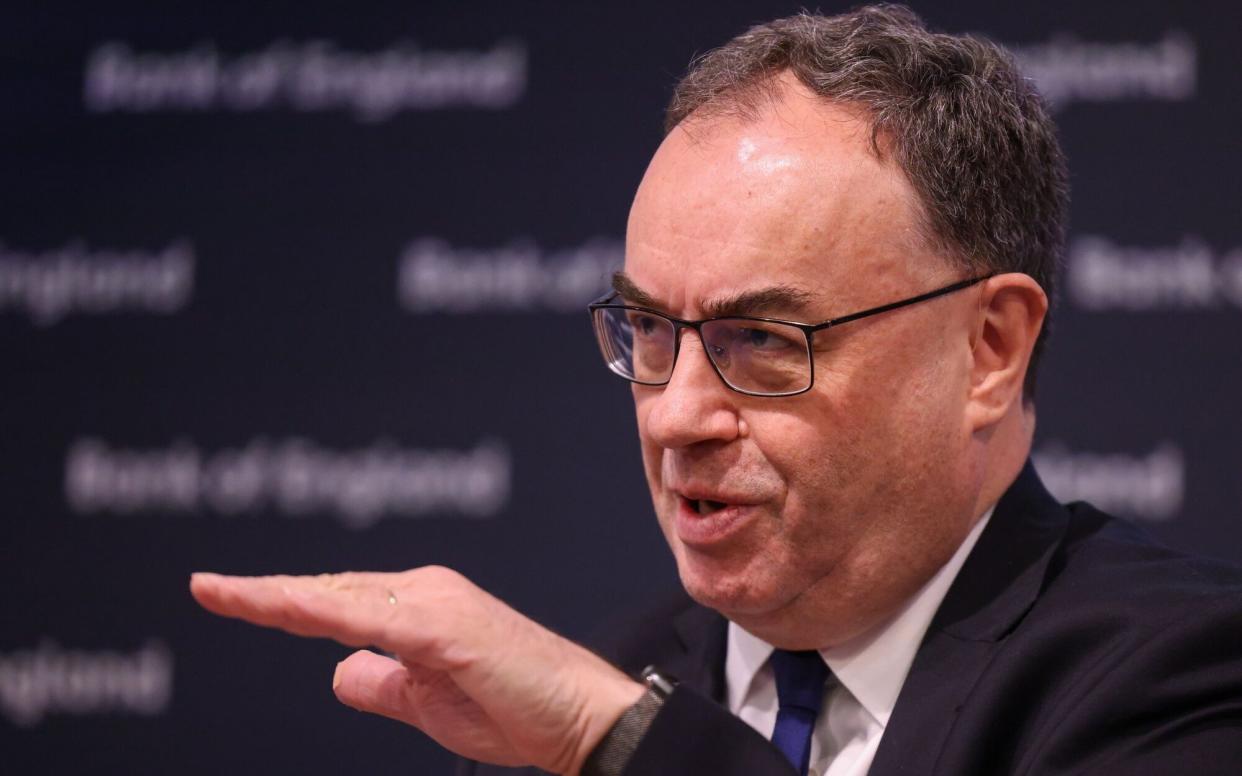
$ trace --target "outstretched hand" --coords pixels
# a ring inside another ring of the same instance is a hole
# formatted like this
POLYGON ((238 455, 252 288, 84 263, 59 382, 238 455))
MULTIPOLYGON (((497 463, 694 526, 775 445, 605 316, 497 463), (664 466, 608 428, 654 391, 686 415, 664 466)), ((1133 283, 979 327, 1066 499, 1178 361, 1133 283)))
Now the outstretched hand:
POLYGON ((549 631, 474 585, 459 573, 440 567, 426 567, 398 573, 351 573, 308 576, 232 577, 205 573, 193 574, 190 587, 195 598, 208 611, 303 636, 327 637, 353 647, 376 646, 396 659, 362 649, 338 664, 332 685, 337 696, 346 705, 414 725, 450 750, 469 758, 502 765, 533 765, 555 773, 576 774, 589 753, 621 714, 643 694, 643 687, 588 650, 549 631))

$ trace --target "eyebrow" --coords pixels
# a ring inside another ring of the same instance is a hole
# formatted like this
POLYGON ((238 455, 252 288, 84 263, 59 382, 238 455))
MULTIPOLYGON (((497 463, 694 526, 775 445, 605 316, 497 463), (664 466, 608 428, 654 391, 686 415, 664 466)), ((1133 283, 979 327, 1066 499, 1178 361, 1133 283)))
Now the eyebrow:
MULTIPOLYGON (((814 294, 804 289, 786 285, 779 285, 742 292, 719 298, 705 301, 701 306, 707 317, 721 317, 758 315, 779 311, 792 314, 803 313, 816 298, 814 294)), ((657 309, 668 309, 666 305, 651 294, 642 289, 624 272, 615 272, 612 278, 613 290, 627 301, 635 305, 657 309)))
POLYGON ((612 274, 612 288, 620 296, 632 304, 645 307, 666 309, 666 306, 653 296, 639 287, 624 271, 618 271, 612 274))

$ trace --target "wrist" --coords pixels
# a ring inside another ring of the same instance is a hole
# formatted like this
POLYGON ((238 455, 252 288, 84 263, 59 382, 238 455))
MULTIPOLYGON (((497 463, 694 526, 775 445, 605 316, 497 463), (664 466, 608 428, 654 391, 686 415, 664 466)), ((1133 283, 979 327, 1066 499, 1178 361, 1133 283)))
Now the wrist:
POLYGON ((640 701, 647 691, 645 684, 636 681, 618 671, 616 676, 620 681, 608 683, 598 689, 591 699, 591 710, 579 741, 578 749, 571 768, 567 773, 571 776, 580 776, 589 757, 622 716, 640 701))
POLYGON ((635 702, 624 711, 590 750, 577 776, 621 776, 656 717, 675 688, 676 680, 664 674, 653 666, 648 666, 643 672, 644 690, 635 702))

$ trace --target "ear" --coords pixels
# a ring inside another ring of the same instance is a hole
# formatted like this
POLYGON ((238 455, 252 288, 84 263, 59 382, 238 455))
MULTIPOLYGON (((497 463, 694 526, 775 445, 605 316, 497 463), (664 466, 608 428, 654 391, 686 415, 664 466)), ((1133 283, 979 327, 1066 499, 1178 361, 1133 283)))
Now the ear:
POLYGON ((983 282, 973 337, 971 377, 966 413, 973 432, 995 424, 1023 400, 1023 386, 1031 354, 1048 308, 1048 296, 1034 279, 1023 273, 1004 273, 983 282))

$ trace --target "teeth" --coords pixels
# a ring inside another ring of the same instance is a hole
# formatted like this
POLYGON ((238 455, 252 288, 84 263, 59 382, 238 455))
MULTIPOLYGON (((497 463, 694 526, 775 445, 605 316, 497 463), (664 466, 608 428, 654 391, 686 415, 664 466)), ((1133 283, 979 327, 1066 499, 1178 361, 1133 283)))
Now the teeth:
POLYGON ((722 502, 704 499, 693 501, 697 513, 701 515, 708 515, 724 508, 726 505, 722 502))

